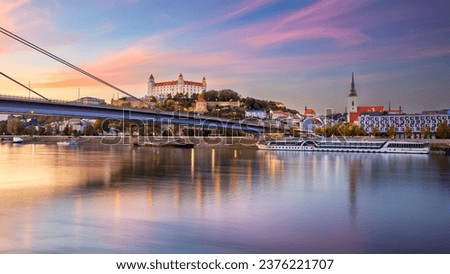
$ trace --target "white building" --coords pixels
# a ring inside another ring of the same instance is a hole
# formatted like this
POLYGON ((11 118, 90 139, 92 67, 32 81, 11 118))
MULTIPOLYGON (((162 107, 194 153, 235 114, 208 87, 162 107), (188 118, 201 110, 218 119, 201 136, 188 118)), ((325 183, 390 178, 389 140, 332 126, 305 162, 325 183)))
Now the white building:
POLYGON ((392 114, 368 113, 361 115, 360 119, 360 123, 363 129, 367 131, 367 132, 371 132, 374 127, 376 127, 383 133, 387 132, 388 129, 391 125, 395 126, 397 133, 404 133, 406 127, 409 127, 413 133, 421 133, 421 128, 425 125, 429 127, 431 132, 435 132, 439 123, 443 122, 449 124, 450 124, 450 112, 446 110, 443 110, 442 113, 430 114, 392 114))
POLYGON ((80 103, 86 105, 96 106, 101 105, 106 105, 106 103, 104 99, 102 99, 91 97, 83 97, 76 100, 75 101, 75 102, 80 103))
POLYGON ((151 74, 149 78, 148 85, 148 96, 153 96, 160 100, 164 100, 170 94, 172 97, 178 93, 187 93, 189 97, 194 93, 201 93, 202 91, 206 91, 207 85, 205 76, 202 80, 202 82, 185 81, 181 72, 177 80, 162 82, 155 82, 154 76, 151 74))

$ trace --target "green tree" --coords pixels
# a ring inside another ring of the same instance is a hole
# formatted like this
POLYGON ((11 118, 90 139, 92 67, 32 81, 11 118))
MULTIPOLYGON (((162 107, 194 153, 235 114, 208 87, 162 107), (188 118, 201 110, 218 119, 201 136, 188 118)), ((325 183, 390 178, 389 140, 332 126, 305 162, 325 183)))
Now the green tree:
POLYGON ((411 128, 407 125, 404 130, 405 137, 407 138, 411 138, 413 133, 411 128))
POLYGON ((447 123, 443 121, 439 123, 436 129, 436 131, 435 133, 437 138, 444 139, 448 139, 450 136, 450 129, 447 123))
POLYGON ((397 132, 395 125, 390 125, 387 130, 386 132, 387 136, 391 139, 394 139, 396 134, 396 130, 397 132))
POLYGON ((219 92, 215 90, 208 90, 210 91, 206 91, 202 92, 202 97, 207 101, 218 101, 219 99, 219 92))
POLYGON ((230 89, 223 89, 225 90, 220 90, 218 93, 218 100, 221 101, 239 101, 240 99, 240 97, 238 93, 230 89))

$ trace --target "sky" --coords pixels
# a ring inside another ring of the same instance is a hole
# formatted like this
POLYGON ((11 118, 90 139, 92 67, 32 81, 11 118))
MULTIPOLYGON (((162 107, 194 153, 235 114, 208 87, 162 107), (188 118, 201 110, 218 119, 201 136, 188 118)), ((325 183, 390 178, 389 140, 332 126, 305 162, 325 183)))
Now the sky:
MULTIPOLYGON (((353 71, 360 104, 399 107, 409 113, 450 108, 450 0, 385 0, 293 1, 261 0, 245 1, 117 0, 68 1, 58 0, 0 0, 0 26, 138 97, 146 95, 148 77, 153 74, 156 82, 174 80, 183 72, 184 80, 199 81, 206 76, 209 89, 233 89, 242 96, 284 102, 287 107, 301 111, 307 106, 322 114, 327 107, 344 113, 353 71)), ((27 85, 49 98, 71 100, 86 96, 102 98, 109 102, 117 92, 94 81, 0 33, 0 71, 27 85)), ((0 94, 28 96, 28 91, 1 76, 0 81, 0 94)))

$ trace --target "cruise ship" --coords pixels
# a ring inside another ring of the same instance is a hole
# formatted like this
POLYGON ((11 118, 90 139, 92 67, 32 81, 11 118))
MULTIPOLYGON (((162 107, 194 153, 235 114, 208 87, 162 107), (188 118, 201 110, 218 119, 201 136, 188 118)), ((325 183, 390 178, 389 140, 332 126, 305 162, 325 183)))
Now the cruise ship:
POLYGON ((286 139, 275 139, 267 141, 265 144, 258 144, 258 148, 262 150, 275 150, 298 151, 330 152, 347 152, 370 153, 392 153, 415 154, 428 154, 430 149, 427 143, 406 141, 382 140, 350 140, 328 139, 307 140, 292 138, 286 139))

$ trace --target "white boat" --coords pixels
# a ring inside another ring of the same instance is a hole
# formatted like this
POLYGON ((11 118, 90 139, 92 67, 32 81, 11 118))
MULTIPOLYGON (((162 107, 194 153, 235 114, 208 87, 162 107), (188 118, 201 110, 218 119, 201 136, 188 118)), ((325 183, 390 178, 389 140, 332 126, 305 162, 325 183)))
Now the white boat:
POLYGON ((327 139, 309 140, 290 138, 292 139, 278 139, 270 140, 264 144, 258 144, 258 148, 262 150, 277 150, 296 151, 341 152, 379 153, 394 153, 417 154, 428 154, 430 150, 428 144, 421 142, 381 140, 349 140, 327 139))
POLYGON ((13 137, 13 141, 11 142, 16 143, 23 143, 24 140, 20 137, 15 137, 17 136, 13 137))
POLYGON ((57 142, 57 145, 62 146, 73 146, 78 145, 78 142, 76 141, 70 140, 72 141, 63 141, 57 142))

